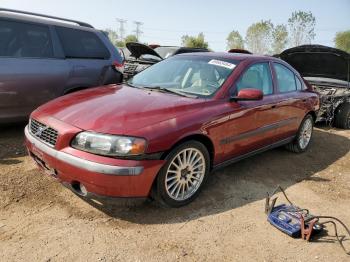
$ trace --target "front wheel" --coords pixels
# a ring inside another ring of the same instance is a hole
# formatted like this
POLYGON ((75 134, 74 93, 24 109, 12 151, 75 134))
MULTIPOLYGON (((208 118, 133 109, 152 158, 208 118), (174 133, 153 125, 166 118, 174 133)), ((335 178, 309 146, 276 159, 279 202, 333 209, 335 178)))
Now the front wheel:
POLYGON ((286 148, 290 151, 294 152, 295 153, 301 153, 306 151, 310 144, 312 136, 314 124, 314 121, 312 116, 308 114, 305 117, 301 123, 295 138, 293 141, 286 145, 286 148))
POLYGON ((210 159, 208 151, 204 145, 197 141, 189 141, 180 145, 172 150, 166 159, 166 163, 160 171, 157 177, 155 188, 156 200, 172 207, 179 207, 187 204, 193 201, 198 195, 209 174, 210 166, 210 159))

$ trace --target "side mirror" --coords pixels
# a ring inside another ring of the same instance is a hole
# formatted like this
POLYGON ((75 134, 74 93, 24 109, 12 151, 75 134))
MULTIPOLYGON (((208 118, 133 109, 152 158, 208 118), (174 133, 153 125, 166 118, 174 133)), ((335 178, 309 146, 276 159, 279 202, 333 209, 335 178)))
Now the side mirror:
POLYGON ((230 101, 251 101, 262 100, 263 98, 263 92, 260 90, 259 89, 247 88, 248 89, 243 89, 239 91, 237 96, 234 96, 230 98, 230 101))

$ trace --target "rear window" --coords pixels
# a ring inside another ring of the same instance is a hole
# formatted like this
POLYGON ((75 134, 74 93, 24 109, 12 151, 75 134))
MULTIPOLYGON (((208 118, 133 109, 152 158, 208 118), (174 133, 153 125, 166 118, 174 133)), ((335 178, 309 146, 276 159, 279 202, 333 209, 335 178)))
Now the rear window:
POLYGON ((50 34, 49 28, 45 26, 33 24, 17 22, 0 20, 0 57, 15 57, 38 58, 48 58, 53 57, 53 51, 50 34))
POLYGON ((74 58, 97 59, 109 59, 110 55, 109 51, 95 33, 81 30, 61 27, 56 27, 57 32, 62 44, 65 55, 68 58, 74 58))

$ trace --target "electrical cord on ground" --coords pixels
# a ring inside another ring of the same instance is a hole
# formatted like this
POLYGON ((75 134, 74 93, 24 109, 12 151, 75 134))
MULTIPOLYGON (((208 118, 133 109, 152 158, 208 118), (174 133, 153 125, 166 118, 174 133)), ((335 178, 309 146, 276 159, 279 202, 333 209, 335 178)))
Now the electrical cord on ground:
POLYGON ((321 222, 318 223, 323 226, 326 224, 332 224, 334 227, 335 235, 340 245, 343 249, 347 255, 350 255, 350 251, 347 251, 343 243, 344 239, 345 241, 345 236, 339 236, 337 228, 337 224, 333 220, 337 221, 345 230, 348 234, 349 238, 350 236, 350 231, 348 227, 339 219, 335 217, 329 216, 314 216, 315 218, 320 219, 332 219, 327 221, 321 222))
MULTIPOLYGON (((338 231, 337 225, 336 221, 337 222, 345 229, 350 239, 350 229, 339 219, 335 217, 331 216, 323 216, 311 215, 312 220, 313 219, 317 219, 317 223, 321 226, 323 227, 327 224, 332 224, 334 228, 336 238, 338 242, 344 251, 347 255, 350 255, 350 249, 348 252, 347 250, 343 243, 346 238, 345 236, 339 236, 338 231), (322 222, 319 221, 322 219, 329 219, 329 220, 322 222)), ((306 212, 306 215, 309 215, 309 211, 308 209, 300 208, 297 206, 293 204, 293 203, 288 197, 283 188, 279 185, 278 185, 271 195, 268 192, 267 197, 268 201, 270 200, 269 199, 279 191, 281 191, 287 201, 294 209, 295 210, 288 210, 288 212, 298 213, 302 213, 306 212)), ((272 205, 277 201, 275 198, 272 205)), ((273 208, 273 206, 268 208, 273 208)), ((282 210, 284 209, 279 209, 282 210)))

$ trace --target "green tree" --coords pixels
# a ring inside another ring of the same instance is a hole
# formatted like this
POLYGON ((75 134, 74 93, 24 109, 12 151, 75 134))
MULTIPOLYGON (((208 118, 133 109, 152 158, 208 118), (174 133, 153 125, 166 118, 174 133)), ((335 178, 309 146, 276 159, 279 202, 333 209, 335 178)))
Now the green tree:
POLYGON ((274 54, 278 54, 282 52, 285 48, 287 44, 288 40, 288 33, 287 28, 285 25, 281 24, 274 27, 272 33, 273 42, 272 47, 272 51, 274 54))
POLYGON ((292 15, 288 20, 290 42, 292 46, 298 46, 304 44, 310 44, 313 39, 315 38, 315 31, 314 31, 316 23, 316 19, 311 12, 297 11, 296 11, 292 13, 292 15))
POLYGON ((127 35, 124 40, 126 42, 124 43, 133 42, 138 42, 138 40, 136 36, 137 35, 127 35))
POLYGON ((117 40, 115 45, 118 47, 125 47, 126 45, 126 43, 133 42, 138 42, 138 40, 136 36, 134 35, 128 35, 122 40, 117 40))
POLYGON ((109 39, 114 46, 119 46, 117 45, 118 41, 118 33, 117 35, 116 31, 113 30, 108 28, 109 29, 105 29, 104 32, 106 32, 108 36, 109 39))
POLYGON ((254 53, 263 54, 270 53, 271 51, 273 25, 270 20, 265 21, 263 19, 262 21, 252 24, 247 30, 245 41, 245 42, 247 46, 248 50, 254 53))
POLYGON ((116 46, 119 47, 125 47, 125 41, 121 40, 120 40, 116 42, 116 46))
POLYGON ((227 40, 227 48, 228 50, 233 49, 244 49, 244 42, 242 37, 238 31, 232 30, 234 31, 230 32, 226 40, 227 40))
POLYGON ((349 53, 350 53, 350 30, 346 31, 340 32, 337 32, 334 40, 335 44, 336 47, 349 53))
POLYGON ((182 45, 186 47, 197 48, 208 48, 208 42, 205 41, 205 37, 203 33, 199 33, 198 36, 190 36, 186 35, 182 36, 182 45))

